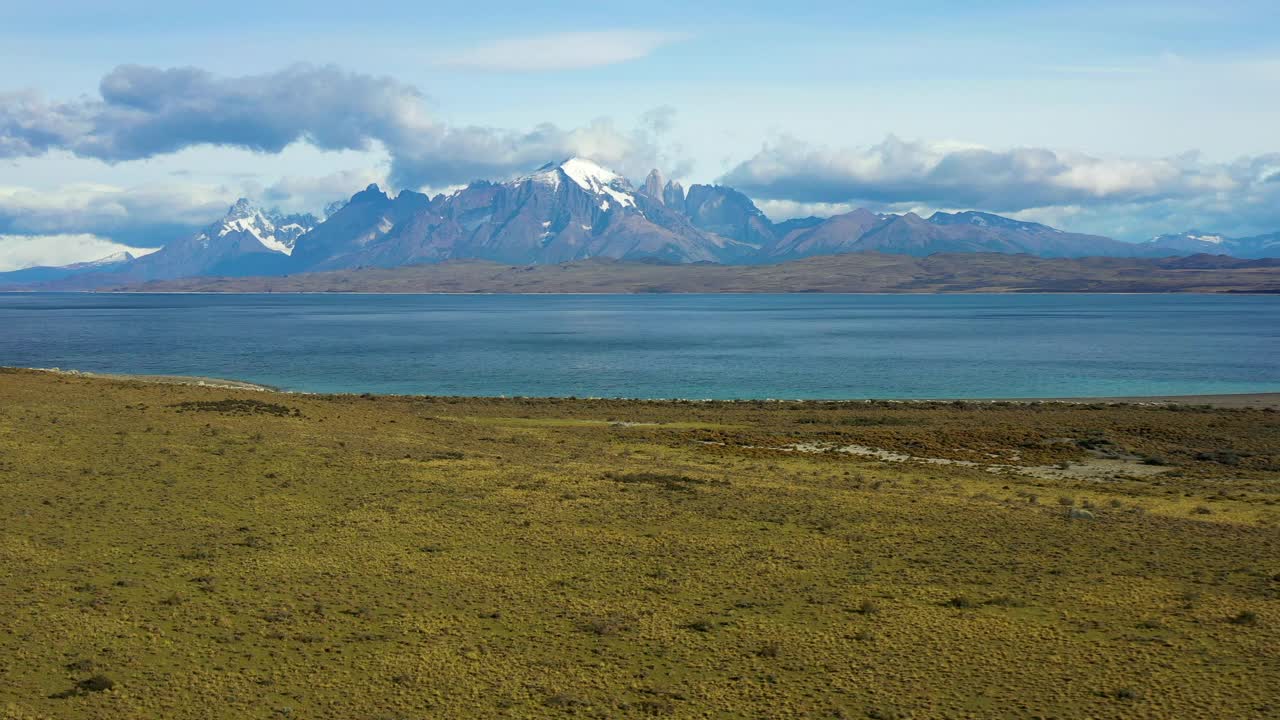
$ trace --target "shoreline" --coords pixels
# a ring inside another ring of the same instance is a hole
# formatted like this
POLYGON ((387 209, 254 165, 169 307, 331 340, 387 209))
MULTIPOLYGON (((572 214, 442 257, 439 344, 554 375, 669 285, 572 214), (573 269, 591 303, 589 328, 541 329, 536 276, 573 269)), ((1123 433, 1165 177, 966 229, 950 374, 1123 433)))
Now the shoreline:
POLYGON ((35 371, 72 377, 121 381, 131 381, 158 384, 185 385, 262 392, 287 393, 292 392, 274 386, 229 379, 198 376, 151 374, 105 373, 58 368, 10 368, 4 369, 11 369, 35 371))
POLYGON ((781 291, 774 290, 752 291, 743 290, 651 291, 487 291, 469 290, 355 291, 333 290, 162 290, 112 289, 76 289, 54 290, 9 287, 0 289, 0 294, 45 295, 75 294, 84 295, 132 295, 155 296, 159 295, 230 296, 254 295, 267 296, 319 295, 334 296, 675 296, 702 295, 782 296, 795 295, 828 296, 983 296, 991 295, 1044 296, 1079 295, 1116 296, 1173 296, 1276 297, 1280 290, 1205 290, 1199 289, 1142 291, 1106 290, 1026 290, 1012 289, 970 290, 912 290, 852 291, 803 290, 781 291))
MULTIPOLYGON (((1280 410, 1280 392, 1257 392, 1253 393, 1220 393, 1212 394, 1060 397, 922 398, 778 399, 763 398, 727 399, 589 397, 581 396, 575 399, 643 402, 750 403, 763 402, 783 404, 873 403, 924 404, 943 403, 966 403, 983 404, 1006 403, 1030 405, 1039 404, 1087 404, 1163 406, 1186 405, 1231 409, 1267 409, 1280 410)), ((263 384, 231 379, 198 376, 151 374, 105 373, 57 368, 6 368, 94 379, 194 386, 300 395, 372 395, 380 397, 456 397, 426 394, 363 393, 354 391, 343 393, 319 393, 289 390, 263 384)), ((458 396, 478 399, 545 399, 566 400, 570 397, 506 395, 502 396, 458 396)))

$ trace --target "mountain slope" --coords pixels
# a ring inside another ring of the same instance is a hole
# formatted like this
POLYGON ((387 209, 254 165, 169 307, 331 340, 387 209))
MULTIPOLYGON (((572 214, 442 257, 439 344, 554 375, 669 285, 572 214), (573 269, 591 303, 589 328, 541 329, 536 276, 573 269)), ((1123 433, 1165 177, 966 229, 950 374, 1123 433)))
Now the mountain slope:
POLYGON ((884 221, 888 216, 876 214, 864 209, 858 209, 848 213, 823 220, 814 219, 776 226, 782 233, 777 242, 765 251, 769 259, 795 259, 817 255, 860 251, 858 243, 867 232, 884 221))
POLYGON ((694 226, 702 230, 731 238, 758 250, 772 244, 776 239, 772 223, 747 196, 731 188, 711 185, 694 185, 689 189, 684 205, 684 211, 694 226))
POLYGON ((938 253, 976 252, 983 253, 1028 254, 1040 257, 1132 257, 1143 255, 1134 245, 1102 237, 1064 232, 1041 224, 1025 222, 983 212, 935 213, 926 220, 912 212, 901 215, 882 215, 859 209, 847 214, 836 216, 811 227, 791 231, 769 250, 768 256, 775 259, 793 259, 815 255, 873 251, 922 257, 938 253))
POLYGON ((125 267, 136 259, 134 255, 126 251, 114 254, 98 260, 62 266, 38 266, 0 273, 0 286, 24 286, 63 280, 83 275, 109 273, 125 267))
POLYGON ((289 266, 292 271, 317 270, 356 267, 362 264, 375 264, 362 257, 369 247, 384 239, 397 225, 408 220, 415 213, 430 207, 431 202, 425 195, 407 191, 392 199, 376 185, 371 184, 364 190, 355 194, 346 204, 335 210, 322 223, 300 238, 291 255, 289 266))

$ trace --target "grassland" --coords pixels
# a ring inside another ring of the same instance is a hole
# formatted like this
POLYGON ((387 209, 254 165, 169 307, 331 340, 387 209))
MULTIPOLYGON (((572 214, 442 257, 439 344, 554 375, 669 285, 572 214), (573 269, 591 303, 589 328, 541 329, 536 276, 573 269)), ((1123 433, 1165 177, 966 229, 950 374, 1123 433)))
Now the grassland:
POLYGON ((1273 409, 948 403, 712 403, 311 396, 2 370, 0 374, 0 718, 811 717, 815 718, 1054 717, 1280 717, 1280 416, 1273 409))

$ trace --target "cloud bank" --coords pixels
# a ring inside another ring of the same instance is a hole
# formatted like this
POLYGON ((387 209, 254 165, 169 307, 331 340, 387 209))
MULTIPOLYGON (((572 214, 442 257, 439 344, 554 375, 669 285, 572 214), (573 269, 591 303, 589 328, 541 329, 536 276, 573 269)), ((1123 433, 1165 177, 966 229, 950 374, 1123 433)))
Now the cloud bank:
POLYGON ((0 272, 42 265, 57 266, 96 260, 127 251, 138 257, 153 252, 158 248, 140 248, 128 246, 89 234, 59 235, 40 236, 36 235, 13 236, 0 234, 0 272))
POLYGON ((393 79, 345 71, 334 66, 297 65, 269 74, 221 78, 198 68, 157 68, 128 65, 115 68, 100 81, 99 97, 55 102, 29 91, 0 95, 0 158, 31 157, 58 150, 111 163, 143 159, 198 146, 225 146, 276 154, 292 143, 306 142, 324 150, 368 150, 380 144, 391 157, 390 182, 398 188, 451 185, 526 171, 551 159, 577 154, 589 155, 627 172, 642 172, 658 160, 659 150, 649 128, 626 133, 604 118, 569 130, 547 123, 525 131, 476 126, 453 127, 432 118, 422 91, 393 79))
POLYGON ((888 208, 907 206, 984 210, 1045 216, 1089 217, 1099 224, 1116 224, 1120 217, 1154 219, 1175 214, 1189 221, 1226 223, 1232 226, 1280 227, 1280 153, 1243 158, 1229 163, 1208 163, 1195 153, 1160 159, 1117 159, 1039 148, 996 150, 974 145, 905 141, 891 136, 879 144, 861 148, 832 149, 814 146, 791 138, 780 139, 730 170, 721 181, 765 202, 784 207, 866 206, 888 208))
POLYGON ((0 186, 0 235, 92 235, 108 237, 123 244, 144 247, 155 247, 206 225, 223 214, 235 195, 230 188, 185 184, 172 184, 124 188, 109 185, 73 184, 49 191, 0 186))

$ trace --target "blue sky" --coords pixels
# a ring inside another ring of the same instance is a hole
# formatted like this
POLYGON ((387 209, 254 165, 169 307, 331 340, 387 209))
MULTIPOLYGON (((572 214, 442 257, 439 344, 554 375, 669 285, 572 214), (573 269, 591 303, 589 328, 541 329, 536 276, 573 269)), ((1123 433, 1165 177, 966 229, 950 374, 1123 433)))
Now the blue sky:
POLYGON ((654 164, 687 183, 725 181, 749 193, 772 217, 839 213, 860 205, 888 211, 983 209, 1130 240, 1195 228, 1240 235, 1280 230, 1280 9, 1275 2, 1023 2, 771 3, 584 3, 218 2, 189 7, 126 0, 111 3, 10 0, 0 6, 0 266, 85 259, 116 244, 151 247, 214 219, 240 195, 293 210, 315 210, 372 182, 438 191, 477 178, 516 174, 564 153, 588 154, 636 178, 654 164))

